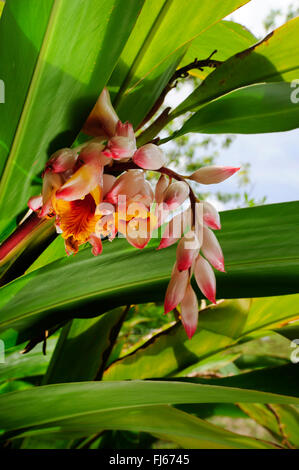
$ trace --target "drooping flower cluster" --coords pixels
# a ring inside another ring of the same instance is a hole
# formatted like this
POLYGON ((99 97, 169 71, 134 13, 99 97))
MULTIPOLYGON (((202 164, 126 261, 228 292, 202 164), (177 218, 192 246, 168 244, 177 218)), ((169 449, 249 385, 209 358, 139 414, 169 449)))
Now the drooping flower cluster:
POLYGON ((190 339, 196 330, 198 311, 198 304, 196 295, 191 285, 191 279, 194 274, 198 286, 202 292, 211 302, 215 302, 216 284, 214 272, 211 266, 220 271, 224 271, 224 262, 221 248, 212 230, 221 229, 219 215, 214 207, 207 202, 199 202, 186 180, 190 179, 203 184, 219 183, 233 174, 238 169, 229 167, 202 167, 190 176, 184 177, 175 173, 164 166, 165 160, 163 153, 157 145, 149 143, 137 149, 135 134, 131 123, 121 123, 112 106, 108 91, 104 89, 98 100, 83 129, 85 133, 94 137, 89 142, 72 149, 66 148, 55 152, 47 163, 43 175, 42 195, 31 198, 28 203, 31 210, 37 212, 40 217, 53 217, 57 231, 64 239, 67 254, 77 253, 79 246, 88 242, 92 245, 92 253, 96 256, 102 253, 102 238, 108 238, 111 242, 117 234, 123 235, 132 246, 141 249, 147 245, 156 229, 161 226, 165 227, 158 249, 166 248, 177 242, 177 257, 166 294, 165 303, 165 314, 180 305, 182 322, 190 339), (145 178, 145 170, 158 171, 161 175, 154 192, 150 183, 145 178))

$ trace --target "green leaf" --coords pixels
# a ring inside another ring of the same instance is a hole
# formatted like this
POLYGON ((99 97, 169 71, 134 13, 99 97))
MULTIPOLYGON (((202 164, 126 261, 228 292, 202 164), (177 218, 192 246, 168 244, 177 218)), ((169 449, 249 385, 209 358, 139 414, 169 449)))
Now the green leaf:
POLYGON ((1 214, 0 231, 4 230, 8 223, 24 209, 30 196, 39 193, 40 179, 36 178, 44 166, 48 153, 63 147, 70 146, 102 89, 108 80, 132 29, 144 0, 125 2, 121 0, 51 0, 41 0, 37 2, 25 2, 21 0, 7 0, 0 24, 0 77, 4 80, 6 87, 6 103, 0 106, 0 155, 2 179, 0 186, 0 208, 1 214))
MULTIPOLYGON (((270 298, 260 298, 249 300, 225 301, 215 306, 211 306, 200 312, 197 330, 191 341, 187 338, 183 326, 179 323, 156 335, 146 342, 142 342, 139 348, 111 364, 106 370, 103 377, 104 380, 144 379, 172 376, 185 376, 198 370, 218 352, 228 349, 242 341, 250 341, 255 332, 260 331, 265 335, 271 327, 279 322, 284 323, 298 317, 299 312, 298 301, 299 295, 292 295, 270 298)), ((270 363, 263 358, 265 363, 259 363, 260 367, 267 365, 277 365, 273 357, 270 363)))
MULTIPOLYGON (((298 339, 299 341, 299 323, 298 321, 293 324, 280 328, 273 330, 285 337, 291 340, 292 341, 298 339)), ((299 312, 299 307, 298 310, 299 312)))
MULTIPOLYGON (((294 384, 298 383, 299 375, 299 369, 297 364, 291 364, 250 372, 228 377, 217 379, 190 379, 185 378, 181 380, 190 382, 227 387, 235 387, 248 390, 261 391, 267 393, 273 393, 281 395, 287 395, 291 392, 294 397, 299 397, 299 390, 294 384)), ((236 401, 242 402, 242 398, 236 401)), ((256 402, 262 403, 259 399, 256 402)), ((269 401, 267 403, 273 403, 275 402, 269 401)), ((179 380, 177 377, 175 380, 179 380)), ((292 403, 296 404, 295 401, 292 403)))
POLYGON ((229 432, 188 414, 168 406, 148 406, 144 407, 134 407, 134 409, 125 409, 117 410, 117 415, 114 411, 106 413, 100 417, 92 415, 78 419, 69 424, 69 420, 59 429, 44 428, 26 432, 22 435, 44 436, 44 432, 49 437, 54 436, 54 438, 67 436, 69 435, 79 437, 87 433, 95 433, 99 431, 98 423, 105 426, 106 429, 117 430, 128 430, 132 432, 145 431, 153 434, 160 439, 177 443, 181 448, 210 449, 218 448, 265 449, 275 448, 274 444, 261 441, 229 432))
POLYGON ((234 338, 240 335, 246 321, 250 305, 250 300, 243 300, 233 301, 229 300, 219 305, 210 307, 200 313, 197 331, 191 340, 188 339, 181 322, 154 336, 134 352, 113 363, 105 372, 103 378, 105 380, 113 380, 155 378, 168 376, 180 371, 204 358, 230 346, 235 342, 234 338))
POLYGON ((248 369, 259 369, 283 365, 289 363, 288 359, 270 355, 266 355, 258 354, 254 355, 250 354, 244 354, 235 361, 235 365, 241 370, 248 369))
MULTIPOLYGON (((214 50, 218 50, 217 51, 212 58, 223 62, 233 55, 243 50, 256 43, 257 41, 256 37, 242 25, 231 21, 220 21, 220 22, 211 27, 197 38, 192 41, 180 65, 182 67, 191 63, 196 59, 207 59, 214 50)), ((192 75, 203 78, 214 69, 211 69, 207 73, 207 69, 203 71, 195 70, 190 71, 192 75)))
POLYGON ((1 17, 5 3, 1 0, 0 3, 0 17, 1 17))
MULTIPOLYGON (((93 317, 118 306, 151 301, 159 301, 163 300, 175 258, 176 246, 160 251, 156 251, 157 241, 153 240, 150 246, 142 250, 137 250, 130 246, 126 240, 121 239, 105 244, 101 257, 93 257, 89 248, 82 250, 74 257, 61 259, 21 277, 1 288, 1 312, 0 331, 11 337, 16 336, 21 342, 45 329, 74 317, 93 317)), ((298 292, 299 252, 297 233, 299 222, 299 202, 291 202, 231 211, 222 214, 222 230, 219 234, 219 240, 223 248, 227 273, 218 273, 218 298, 255 297, 294 293, 298 292)))
POLYGON ((190 3, 179 0, 148 0, 142 10, 135 27, 121 56, 118 64, 111 78, 109 86, 111 91, 118 92, 114 101, 121 120, 128 120, 133 123, 134 127, 140 123, 157 100, 180 62, 192 40, 199 37, 210 27, 239 7, 246 4, 249 0, 228 0, 224 2, 220 0, 215 0, 212 7, 210 0, 194 0, 190 3))
POLYGON ((297 33, 299 22, 298 17, 291 20, 276 30, 259 43, 254 46, 239 53, 229 59, 211 74, 201 84, 189 97, 173 111, 172 118, 191 110, 196 111, 204 104, 235 89, 256 83, 267 82, 291 81, 298 78, 299 64, 298 58, 299 52, 299 38, 297 33))
POLYGON ((75 319, 70 322, 63 328, 46 374, 43 380, 43 384, 89 380, 100 379, 103 370, 127 310, 123 308, 118 308, 103 315, 99 318, 83 319, 75 319))
POLYGON ((243 411, 247 413, 250 418, 255 420, 258 423, 266 428, 279 440, 285 445, 287 440, 289 445, 291 443, 298 448, 299 446, 298 428, 299 424, 299 413, 296 408, 288 405, 273 405, 269 406, 260 404, 241 404, 240 406, 243 411))
POLYGON ((37 345, 33 350, 26 354, 20 354, 21 347, 19 346, 5 355, 5 362, 0 367, 0 382, 14 379, 23 379, 27 377, 32 377, 42 375, 46 372, 48 365, 50 361, 51 355, 54 350, 57 338, 49 338, 47 341, 47 354, 43 356, 42 349, 42 344, 37 345))
POLYGON ((208 134, 228 133, 251 134, 277 132, 292 130, 299 127, 299 105, 291 100, 292 87, 290 83, 281 82, 281 83, 258 84, 238 89, 206 105, 194 114, 190 119, 186 121, 182 128, 171 136, 160 143, 162 143, 190 132, 197 132, 208 134))
POLYGON ((0 384, 0 394, 3 394, 22 390, 32 388, 34 387, 34 385, 28 382, 19 380, 10 380, 0 384))
MULTIPOLYGON (((174 427, 174 421, 167 419, 164 411, 170 408, 161 405, 188 403, 229 403, 237 401, 242 402, 279 403, 284 404, 299 403, 298 398, 253 391, 214 386, 205 386, 191 383, 131 381, 127 382, 86 382, 45 386, 40 387, 30 390, 0 395, 1 425, 4 439, 13 435, 31 435, 42 432, 49 434, 56 433, 83 435, 91 434, 101 429, 118 429, 137 430, 180 435, 177 426, 184 421, 184 417, 174 420, 178 424, 174 427)), ((198 423, 198 434, 202 429, 201 438, 211 439, 214 432, 208 433, 209 425, 206 426, 195 418, 193 422, 198 423)), ((194 428, 189 436, 199 437, 194 428)))

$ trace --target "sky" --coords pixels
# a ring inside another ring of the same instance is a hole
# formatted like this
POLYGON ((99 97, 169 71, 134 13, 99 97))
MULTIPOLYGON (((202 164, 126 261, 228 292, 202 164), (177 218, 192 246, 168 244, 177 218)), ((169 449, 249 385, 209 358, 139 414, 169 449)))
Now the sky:
MULTIPOLYGON (((290 132, 249 135, 238 135, 229 149, 221 152, 217 164, 233 166, 241 166, 247 162, 251 163, 250 178, 252 183, 249 194, 257 200, 267 196, 267 203, 285 202, 299 199, 299 129, 290 132)), ((266 34, 263 27, 263 21, 271 9, 280 9, 285 13, 290 2, 286 0, 252 0, 251 2, 230 15, 227 19, 231 19, 244 25, 260 38, 266 34)), ((238 191, 237 178, 232 178, 221 184, 221 192, 233 192, 238 191)), ((278 27, 284 20, 279 18, 278 27)), ((297 5, 298 0, 293 0, 293 5, 297 5)), ((219 184, 214 190, 220 190, 219 184)), ((170 96, 171 101, 175 98, 170 96)), ((188 94, 188 88, 185 93, 188 94)))

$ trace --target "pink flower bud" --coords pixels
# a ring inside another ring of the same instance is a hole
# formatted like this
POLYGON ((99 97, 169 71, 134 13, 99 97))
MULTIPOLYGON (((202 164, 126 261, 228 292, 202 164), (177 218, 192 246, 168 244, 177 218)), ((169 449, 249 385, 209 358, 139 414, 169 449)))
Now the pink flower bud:
POLYGON ((181 302, 181 319, 186 332, 190 340, 195 332, 197 327, 198 319, 198 302, 197 297, 190 283, 189 283, 186 290, 185 294, 181 302))
POLYGON ((216 280, 214 272, 209 263, 199 254, 195 262, 194 269, 194 273, 197 284, 199 288, 208 300, 215 304, 216 302, 215 298, 216 294, 216 280))
POLYGON ((95 105, 83 127, 83 132, 88 135, 95 136, 111 137, 115 135, 116 131, 116 127, 119 119, 111 103, 109 92, 105 87, 97 100, 96 105, 95 105))
POLYGON ((224 265, 224 258, 222 250, 220 245, 214 233, 208 228, 204 226, 203 231, 203 242, 201 250, 203 254, 214 268, 221 272, 225 272, 224 265))
POLYGON ((189 231, 180 241, 177 247, 176 255, 177 261, 177 269, 180 271, 188 270, 192 265, 195 259, 198 255, 200 246, 199 242, 194 231, 189 231))
POLYGON ((159 147, 153 144, 146 144, 137 150, 133 156, 133 160, 135 164, 144 169, 151 170, 157 170, 161 168, 165 164, 165 160, 163 152, 159 148, 159 147))
POLYGON ((135 137, 134 130, 132 124, 128 122, 124 123, 123 123, 120 121, 118 121, 116 128, 116 135, 119 136, 126 137, 134 141, 135 137))
POLYGON ((166 314, 175 308, 181 302, 184 297, 189 280, 189 276, 188 271, 181 271, 183 272, 178 271, 175 265, 171 278, 167 288, 164 305, 164 310, 165 314, 166 314))
POLYGON ((46 165, 46 171, 50 171, 54 173, 61 173, 65 171, 73 169, 75 165, 77 158, 77 153, 71 149, 66 148, 57 151, 53 154, 49 160, 46 165))
POLYGON ((168 207, 171 211, 182 205, 189 195, 190 190, 188 184, 182 181, 178 181, 171 183, 165 193, 164 198, 164 202, 168 207))
POLYGON ((119 136, 115 136, 110 139, 106 149, 103 153, 108 157, 115 159, 113 160, 118 160, 122 159, 131 158, 136 150, 136 142, 135 137, 132 139, 128 137, 119 136))
POLYGON ((221 182, 225 180, 231 176, 241 168, 239 168, 222 166, 218 166, 214 165, 216 166, 211 166, 203 167, 196 171, 190 176, 188 178, 202 184, 216 184, 221 182))
POLYGON ((211 204, 209 202, 205 201, 204 203, 203 201, 203 219, 205 224, 209 227, 215 230, 220 230, 221 228, 220 217, 218 212, 215 207, 211 204))
POLYGON ((162 203, 163 201, 164 194, 167 189, 169 185, 169 178, 165 175, 162 174, 159 179, 156 185, 155 192, 155 201, 158 203, 162 203))

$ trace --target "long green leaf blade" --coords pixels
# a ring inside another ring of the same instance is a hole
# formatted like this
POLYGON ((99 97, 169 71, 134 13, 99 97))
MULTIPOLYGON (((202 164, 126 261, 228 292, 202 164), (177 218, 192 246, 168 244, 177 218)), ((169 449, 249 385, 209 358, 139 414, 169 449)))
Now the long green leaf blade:
MULTIPOLYGON (((47 432, 63 432, 76 433, 85 435, 104 428, 117 429, 121 428, 130 429, 130 423, 134 413, 138 413, 138 407, 150 407, 154 405, 164 405, 186 403, 224 403, 239 402, 250 403, 254 402, 265 403, 295 404, 299 403, 299 399, 294 397, 234 388, 187 383, 169 382, 156 382, 131 381, 127 382, 86 382, 45 386, 18 392, 5 394, 0 397, 0 403, 1 429, 4 436, 12 432, 23 433, 32 430, 43 430, 47 432)), ((148 414, 143 421, 143 430, 148 430, 146 425, 149 421, 148 414)))
POLYGON ((292 101, 291 96, 293 90, 290 83, 280 82, 282 83, 273 83, 253 85, 236 90, 204 106, 189 119, 185 123, 181 129, 165 141, 192 132, 211 134, 225 133, 244 134, 252 134, 278 132, 291 130, 299 127, 299 105, 296 101, 292 101))
POLYGON ((0 208, 1 214, 0 231, 5 229, 12 217, 17 216, 26 206, 28 198, 33 194, 39 194, 39 181, 35 178, 43 168, 49 152, 71 145, 99 94, 109 78, 129 35, 143 3, 143 0, 131 0, 127 2, 120 0, 58 0, 31 2, 20 0, 8 0, 0 25, 0 75, 7 85, 6 94, 6 103, 0 107, 1 130, 0 135, 0 161, 6 162, 0 186, 0 208))

